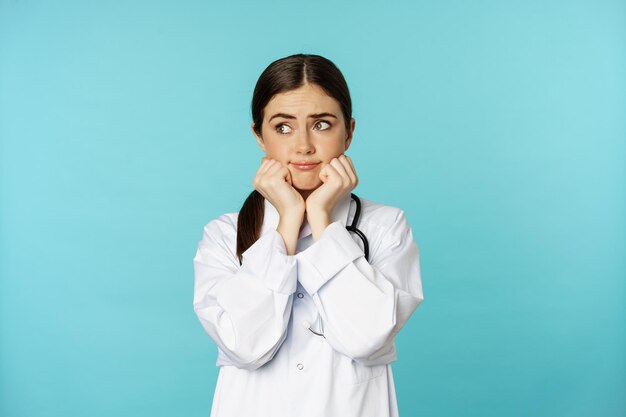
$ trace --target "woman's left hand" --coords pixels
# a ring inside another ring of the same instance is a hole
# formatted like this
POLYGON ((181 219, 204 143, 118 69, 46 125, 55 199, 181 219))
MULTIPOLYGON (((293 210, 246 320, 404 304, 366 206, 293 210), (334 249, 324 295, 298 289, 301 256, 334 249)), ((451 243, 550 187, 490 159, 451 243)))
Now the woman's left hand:
POLYGON ((331 213, 338 202, 346 195, 352 192, 358 183, 358 178, 351 159, 347 156, 342 154, 338 157, 333 159, 327 164, 322 167, 319 176, 323 184, 310 194, 305 202, 307 219, 311 227, 314 241, 320 236, 331 221, 331 213))

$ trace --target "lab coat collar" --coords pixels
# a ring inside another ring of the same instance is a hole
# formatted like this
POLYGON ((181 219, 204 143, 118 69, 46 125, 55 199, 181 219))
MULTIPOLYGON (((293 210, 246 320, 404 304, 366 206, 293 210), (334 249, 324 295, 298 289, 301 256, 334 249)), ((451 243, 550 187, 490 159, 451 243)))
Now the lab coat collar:
MULTIPOLYGON (((276 230, 279 222, 279 214, 276 208, 266 199, 264 199, 264 219, 261 231, 261 236, 271 230, 276 230)), ((347 194, 335 206, 331 215, 331 223, 338 221, 345 227, 348 221, 349 209, 350 209, 351 195, 347 194)), ((306 237, 312 233, 309 223, 305 220, 300 230, 299 239, 306 237)))

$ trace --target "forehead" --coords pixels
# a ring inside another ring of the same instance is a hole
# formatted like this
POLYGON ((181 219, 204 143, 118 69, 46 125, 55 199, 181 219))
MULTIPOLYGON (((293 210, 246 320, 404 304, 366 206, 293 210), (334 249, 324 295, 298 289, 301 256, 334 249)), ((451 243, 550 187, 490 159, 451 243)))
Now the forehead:
POLYGON ((277 94, 267 103, 265 110, 265 115, 269 117, 276 112, 280 112, 295 115, 305 115, 309 113, 330 112, 338 113, 340 109, 339 104, 335 99, 327 94, 319 86, 307 84, 297 89, 277 94))

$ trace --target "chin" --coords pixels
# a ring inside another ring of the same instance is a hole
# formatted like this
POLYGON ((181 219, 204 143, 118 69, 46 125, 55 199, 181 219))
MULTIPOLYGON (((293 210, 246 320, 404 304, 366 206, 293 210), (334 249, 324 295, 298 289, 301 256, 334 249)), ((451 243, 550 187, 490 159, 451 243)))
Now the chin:
POLYGON ((320 178, 317 170, 313 171, 304 172, 294 171, 292 170, 291 174, 293 187, 298 190, 305 191, 310 191, 315 189, 319 187, 323 183, 320 178))
POLYGON ((322 183, 321 179, 317 181, 294 181, 293 183, 293 187, 298 190, 305 191, 310 191, 318 188, 322 183))

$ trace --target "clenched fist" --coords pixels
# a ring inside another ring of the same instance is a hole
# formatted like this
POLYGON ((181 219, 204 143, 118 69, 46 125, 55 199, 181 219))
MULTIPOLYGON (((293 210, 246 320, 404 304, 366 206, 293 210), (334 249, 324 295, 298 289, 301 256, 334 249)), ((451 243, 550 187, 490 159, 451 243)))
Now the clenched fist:
POLYGON ((260 193, 276 208, 279 213, 280 219, 277 231, 282 235, 288 255, 294 255, 300 228, 304 219, 305 207, 305 202, 301 195, 292 185, 291 173, 288 168, 283 165, 278 161, 267 157, 263 157, 262 162, 257 172, 253 181, 254 188, 260 193))
POLYGON ((316 240, 330 223, 332 211, 338 202, 355 188, 358 184, 358 178, 352 160, 347 156, 342 154, 338 157, 331 160, 329 164, 324 165, 321 170, 319 176, 323 183, 322 185, 309 195, 305 202, 305 208, 308 222, 311 226, 314 240, 316 240))

